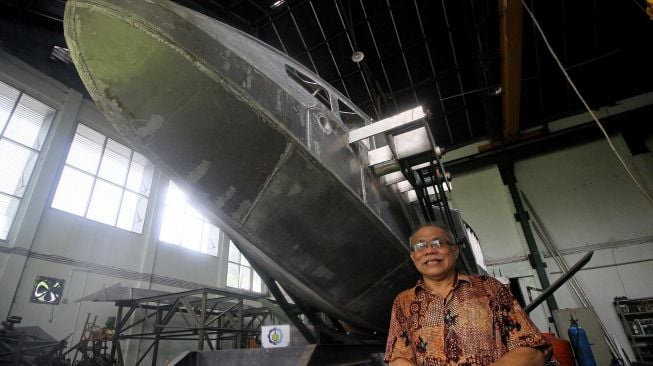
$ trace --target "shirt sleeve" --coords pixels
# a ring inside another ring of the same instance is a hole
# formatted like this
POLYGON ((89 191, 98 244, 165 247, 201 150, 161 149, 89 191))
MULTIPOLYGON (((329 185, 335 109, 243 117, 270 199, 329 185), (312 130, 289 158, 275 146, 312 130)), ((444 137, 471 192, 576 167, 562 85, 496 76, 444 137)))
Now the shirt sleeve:
POLYGON ((398 358, 404 358, 413 362, 415 362, 413 351, 411 347, 407 325, 407 321, 402 309, 400 295, 395 298, 391 313, 389 332, 386 345, 385 358, 385 362, 390 362, 398 358))
POLYGON ((508 351, 521 347, 529 347, 539 349, 545 352, 545 358, 549 359, 552 351, 550 343, 541 333, 507 288, 497 281, 496 293, 495 316, 498 321, 501 336, 501 340, 506 347, 508 351))

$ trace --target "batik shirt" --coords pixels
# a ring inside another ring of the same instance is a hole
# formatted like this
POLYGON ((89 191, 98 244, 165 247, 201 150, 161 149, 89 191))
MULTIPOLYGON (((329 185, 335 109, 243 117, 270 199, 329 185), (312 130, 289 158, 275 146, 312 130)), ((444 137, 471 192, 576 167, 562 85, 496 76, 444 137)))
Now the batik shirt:
POLYGON ((421 279, 415 287, 399 294, 394 301, 385 356, 387 362, 400 358, 405 358, 420 366, 441 366, 448 365, 471 366, 485 366, 497 360, 506 353, 518 347, 532 347, 544 350, 547 358, 550 352, 550 344, 541 334, 507 289, 495 279, 487 276, 470 276, 459 274, 454 283, 453 289, 445 299, 428 291, 421 279))

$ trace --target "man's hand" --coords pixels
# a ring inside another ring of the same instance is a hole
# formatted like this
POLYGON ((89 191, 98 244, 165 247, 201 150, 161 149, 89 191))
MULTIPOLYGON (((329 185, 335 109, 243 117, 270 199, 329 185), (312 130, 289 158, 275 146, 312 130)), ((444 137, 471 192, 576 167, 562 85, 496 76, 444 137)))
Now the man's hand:
POLYGON ((528 347, 519 347, 509 352, 504 355, 498 360, 490 365, 491 366, 544 366, 544 357, 543 352, 537 349, 528 347))

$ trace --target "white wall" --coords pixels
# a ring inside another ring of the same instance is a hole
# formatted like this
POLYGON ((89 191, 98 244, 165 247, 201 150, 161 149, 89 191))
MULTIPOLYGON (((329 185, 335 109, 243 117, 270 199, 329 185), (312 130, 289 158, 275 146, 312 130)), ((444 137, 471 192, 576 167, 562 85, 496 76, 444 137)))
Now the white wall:
MULTIPOLYGON (((70 335, 69 344, 75 344, 80 338, 88 312, 97 315, 97 323, 102 326, 108 317, 116 315, 117 309, 113 303, 74 302, 80 298, 118 283, 124 286, 158 289, 173 292, 185 291, 192 287, 226 287, 226 257, 216 257, 158 241, 158 236, 163 204, 162 200, 167 178, 160 170, 155 173, 143 234, 138 234, 102 224, 51 208, 50 204, 78 119, 117 141, 122 140, 97 111, 92 103, 83 99, 81 94, 34 70, 18 60, 0 51, 0 80, 17 88, 58 110, 7 241, 0 241, 0 318, 4 320, 9 314, 23 317, 21 325, 38 325, 55 338, 62 339, 70 335), (65 280, 64 300, 57 306, 30 303, 30 295, 37 276, 47 276, 65 280), (163 276, 168 281, 179 283, 181 287, 171 287, 149 282, 150 275, 163 276)), ((128 364, 135 363, 136 357, 150 344, 145 341, 142 345, 136 341, 124 347, 128 364)), ((187 347, 180 343, 174 347, 161 344, 159 360, 170 359, 187 347)), ((223 242, 220 253, 226 253, 223 242)))
MULTIPOLYGON (((595 250, 593 258, 577 276, 601 320, 620 345, 632 355, 627 339, 612 304, 613 298, 617 296, 636 298, 653 296, 653 227, 653 207, 632 183, 603 139, 544 154, 515 162, 515 174, 518 186, 524 193, 569 264, 576 263, 588 250, 595 250)), ((490 166, 453 177, 453 202, 478 235, 490 272, 520 279, 523 290, 527 284, 539 288, 535 272, 526 260, 526 245, 521 229, 513 216, 515 209, 506 187, 502 182, 496 166, 490 166)), ((653 152, 631 157, 622 137, 612 136, 616 147, 649 191, 653 191, 653 152)), ((566 285, 554 294, 560 308, 572 308, 580 306, 566 285)), ((547 265, 546 271, 551 283, 559 277, 560 271, 555 262, 551 259, 534 231, 538 245, 547 265)), ((531 315, 542 331, 548 328, 546 313, 536 309, 531 315)))

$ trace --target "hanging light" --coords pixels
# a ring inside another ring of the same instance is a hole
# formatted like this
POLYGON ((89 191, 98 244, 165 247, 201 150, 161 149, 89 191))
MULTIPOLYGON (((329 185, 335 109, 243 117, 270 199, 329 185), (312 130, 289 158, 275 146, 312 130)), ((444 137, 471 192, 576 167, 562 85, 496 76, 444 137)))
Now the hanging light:
POLYGON ((360 51, 355 51, 352 55, 351 57, 352 61, 357 63, 361 62, 364 58, 364 53, 360 51))

